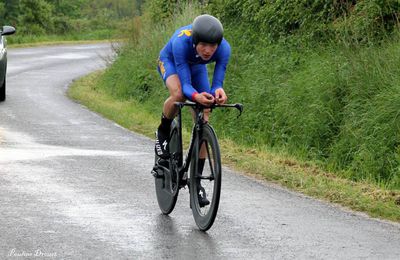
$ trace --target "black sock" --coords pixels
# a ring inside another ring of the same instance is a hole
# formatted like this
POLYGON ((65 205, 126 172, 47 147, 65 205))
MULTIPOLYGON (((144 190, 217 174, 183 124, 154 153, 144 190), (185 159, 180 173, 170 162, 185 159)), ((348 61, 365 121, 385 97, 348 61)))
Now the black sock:
POLYGON ((205 159, 203 159, 199 158, 198 163, 198 171, 199 175, 203 175, 202 174, 204 167, 205 163, 205 159))
MULTIPOLYGON (((198 175, 201 176, 204 168, 205 163, 205 159, 203 159, 199 158, 198 163, 198 175)), ((199 177, 197 180, 197 185, 200 186, 201 180, 199 177)))
POLYGON ((174 119, 171 119, 167 118, 163 113, 161 119, 161 125, 160 123, 159 129, 161 129, 166 132, 169 132, 170 131, 170 127, 173 120, 174 119))

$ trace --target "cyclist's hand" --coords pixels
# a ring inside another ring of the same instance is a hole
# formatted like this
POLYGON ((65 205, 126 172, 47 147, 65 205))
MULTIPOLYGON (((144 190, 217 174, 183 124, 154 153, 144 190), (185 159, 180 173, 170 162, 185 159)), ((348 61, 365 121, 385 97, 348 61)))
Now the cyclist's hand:
POLYGON ((215 91, 215 95, 216 103, 218 104, 222 104, 226 103, 227 99, 227 97, 223 89, 224 88, 219 88, 215 91))
POLYGON ((205 106, 211 106, 214 102, 215 101, 213 96, 210 94, 206 92, 201 92, 203 93, 198 94, 195 96, 195 100, 196 102, 201 104, 205 106))

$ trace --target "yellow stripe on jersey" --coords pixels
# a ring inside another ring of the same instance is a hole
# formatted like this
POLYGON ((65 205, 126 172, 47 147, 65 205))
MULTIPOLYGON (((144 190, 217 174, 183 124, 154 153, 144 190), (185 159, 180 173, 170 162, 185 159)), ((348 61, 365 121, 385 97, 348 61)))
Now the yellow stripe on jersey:
POLYGON ((192 30, 182 30, 178 36, 179 37, 180 37, 184 35, 189 36, 187 37, 191 36, 192 32, 192 30))
POLYGON ((166 70, 165 69, 164 64, 165 63, 159 60, 158 63, 161 73, 163 76, 164 78, 166 70))

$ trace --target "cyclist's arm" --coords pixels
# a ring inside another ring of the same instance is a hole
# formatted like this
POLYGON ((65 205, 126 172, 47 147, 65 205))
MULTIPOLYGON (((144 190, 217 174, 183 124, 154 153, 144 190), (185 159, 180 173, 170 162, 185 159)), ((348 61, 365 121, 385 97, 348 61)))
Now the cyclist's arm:
POLYGON ((226 68, 228 64, 230 58, 231 50, 229 43, 225 40, 223 40, 220 47, 222 49, 218 50, 215 68, 214 71, 213 80, 211 90, 211 94, 214 95, 216 90, 223 87, 223 80, 224 82, 226 68))
POLYGON ((191 83, 191 74, 189 65, 187 62, 187 58, 186 56, 188 52, 187 48, 182 42, 176 41, 173 44, 173 51, 174 59, 178 75, 181 83, 182 89, 183 94, 189 99, 193 101, 195 101, 194 96, 199 93, 197 93, 197 92, 193 87, 191 83))

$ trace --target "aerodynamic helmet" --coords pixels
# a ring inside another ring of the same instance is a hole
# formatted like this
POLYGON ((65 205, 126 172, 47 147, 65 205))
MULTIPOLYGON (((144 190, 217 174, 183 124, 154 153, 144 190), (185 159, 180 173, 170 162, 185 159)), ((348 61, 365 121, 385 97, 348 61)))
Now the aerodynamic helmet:
POLYGON ((196 46, 199 42, 203 42, 213 44, 220 44, 223 38, 223 27, 221 23, 218 19, 213 16, 206 14, 198 16, 194 19, 192 29, 192 34, 193 42, 196 46))

